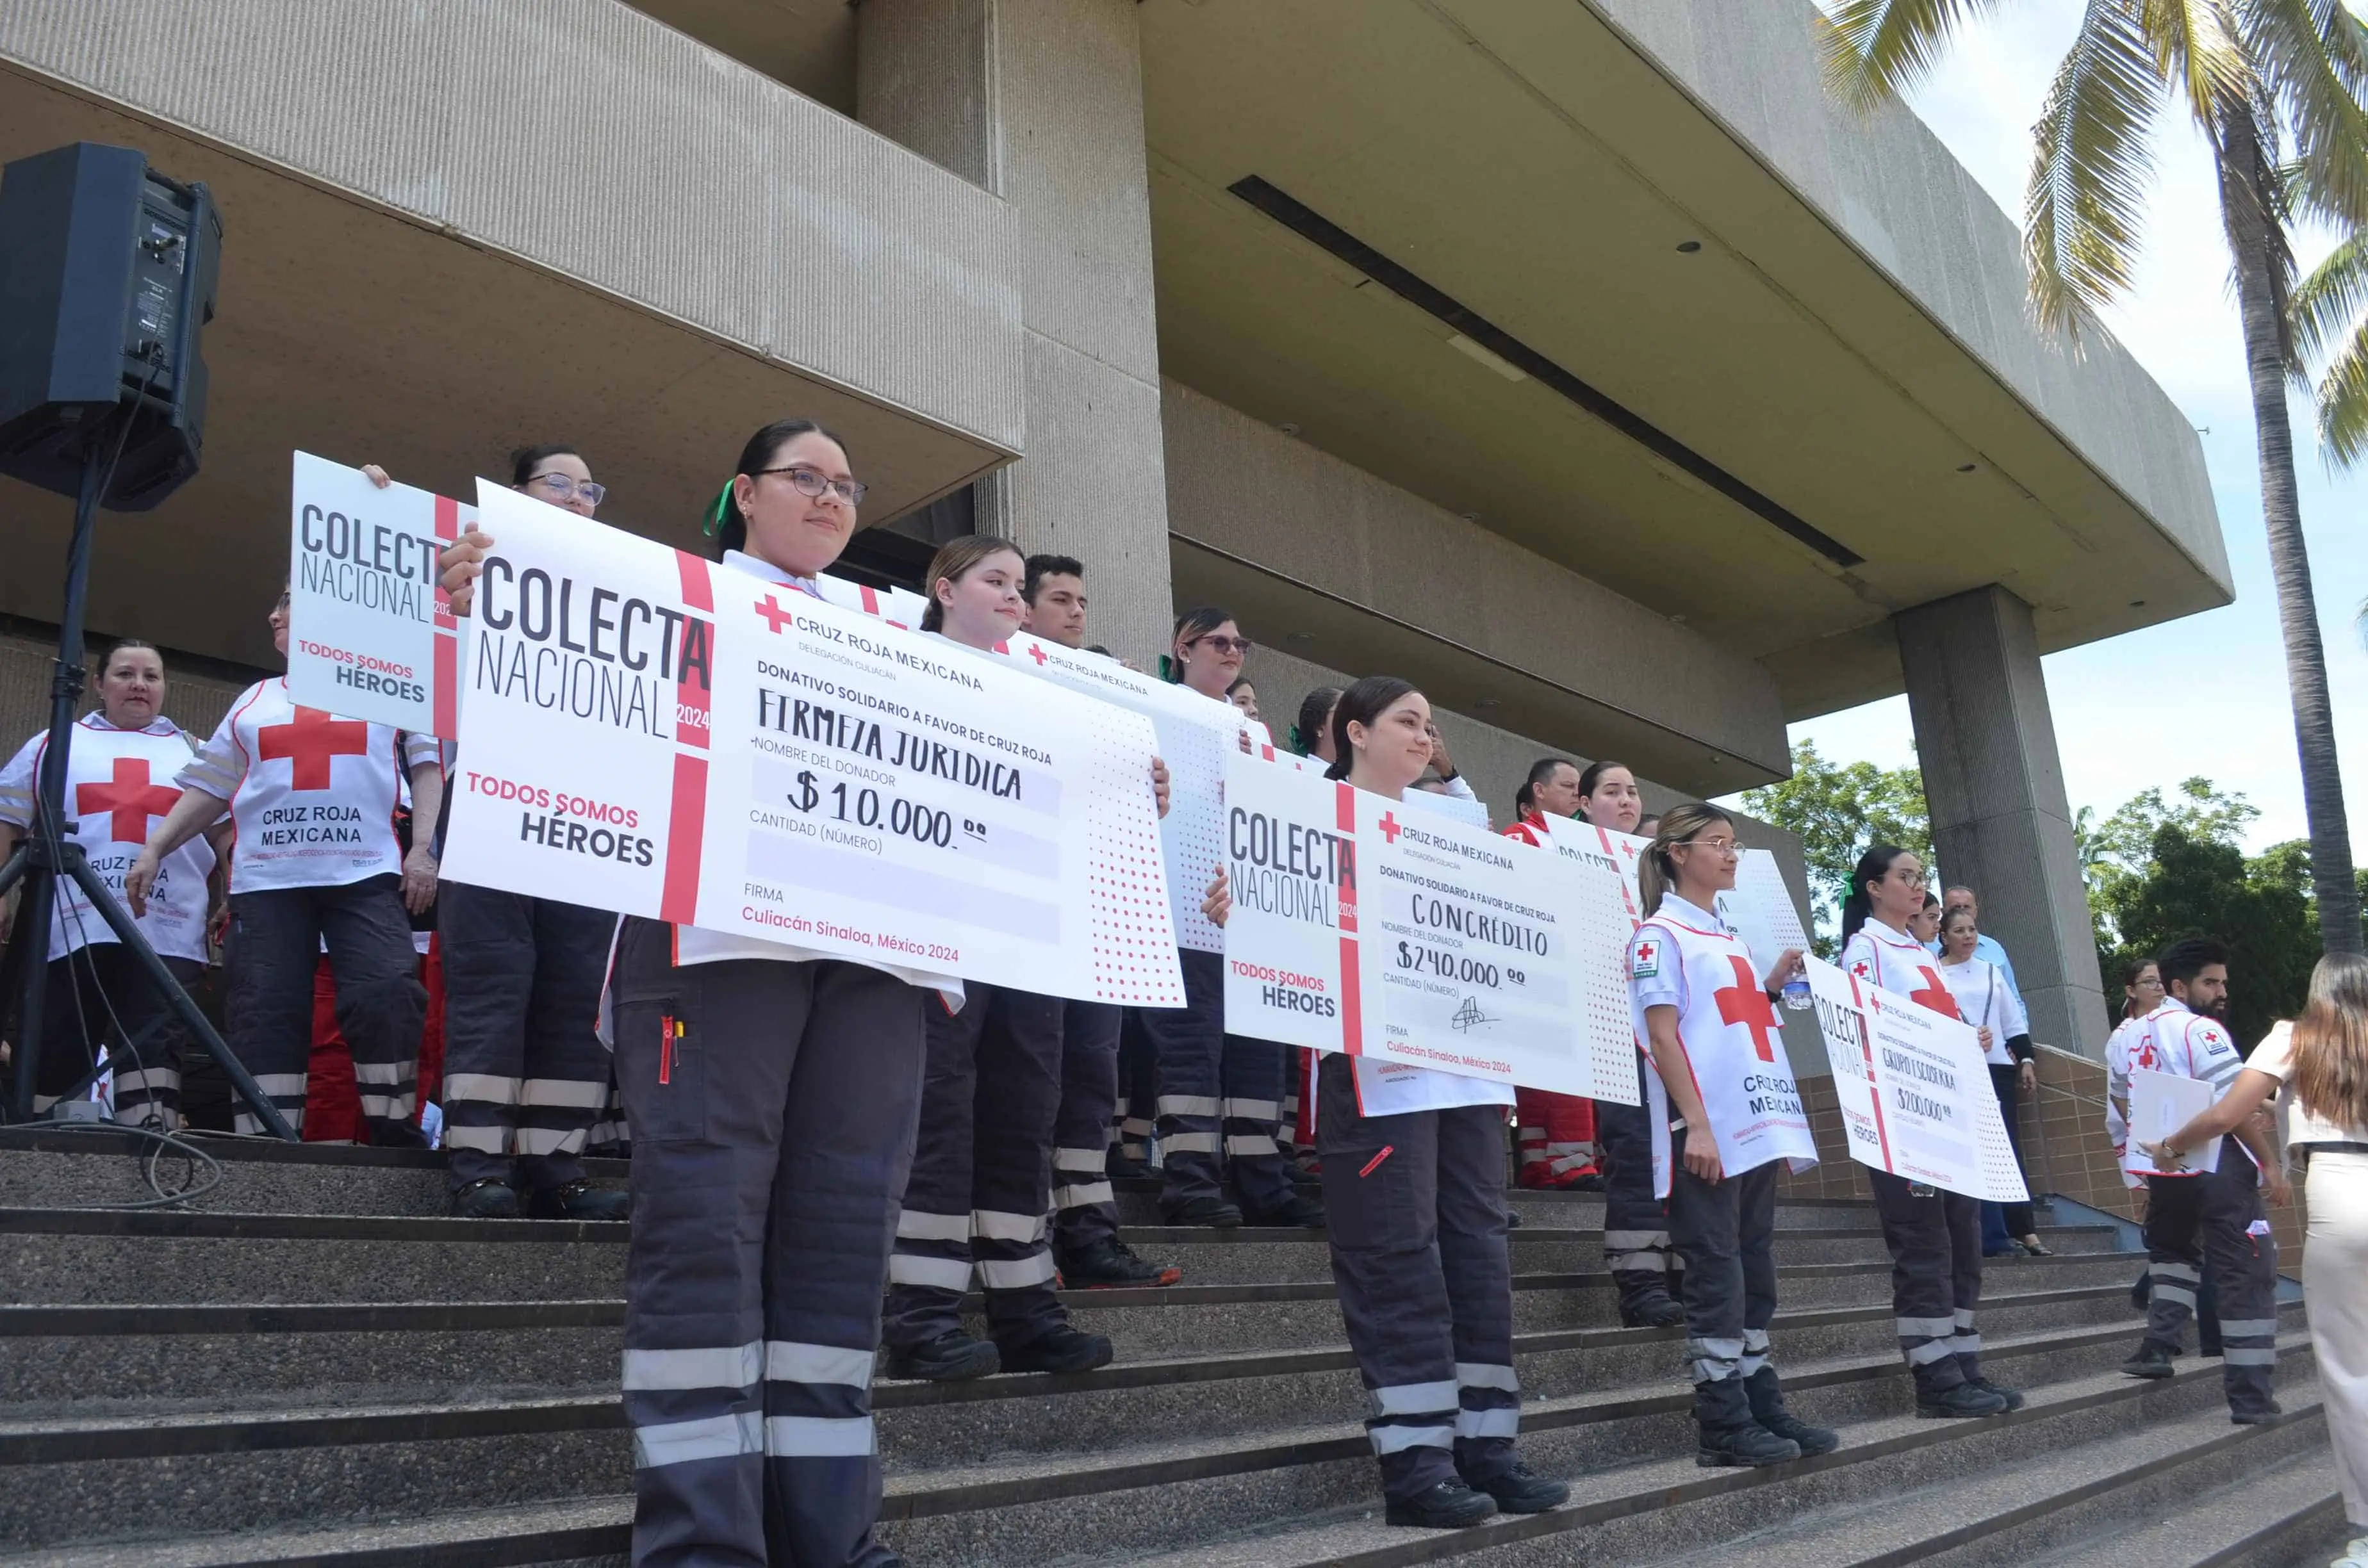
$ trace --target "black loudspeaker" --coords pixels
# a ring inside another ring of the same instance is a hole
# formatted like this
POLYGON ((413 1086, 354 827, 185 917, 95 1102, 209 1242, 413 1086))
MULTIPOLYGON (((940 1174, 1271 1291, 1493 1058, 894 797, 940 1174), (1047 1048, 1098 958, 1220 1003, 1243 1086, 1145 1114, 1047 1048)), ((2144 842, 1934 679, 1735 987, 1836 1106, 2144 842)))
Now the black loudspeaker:
POLYGON ((124 512, 152 508, 196 472, 199 464, 207 386, 199 333, 213 313, 221 238, 218 212, 204 184, 183 185, 154 172, 137 150, 82 142, 11 163, 0 171, 0 472, 70 496, 77 493, 93 435, 121 453, 99 506, 124 512))

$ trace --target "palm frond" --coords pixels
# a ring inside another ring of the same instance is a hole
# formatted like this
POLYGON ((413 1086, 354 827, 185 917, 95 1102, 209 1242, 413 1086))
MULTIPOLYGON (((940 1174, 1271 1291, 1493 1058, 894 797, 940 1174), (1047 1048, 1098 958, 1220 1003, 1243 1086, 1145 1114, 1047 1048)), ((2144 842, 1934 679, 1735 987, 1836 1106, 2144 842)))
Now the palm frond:
POLYGON ((2137 7, 2139 23, 2151 43, 2164 80, 2181 95, 2192 117, 2201 124, 2211 120, 2214 104, 2232 93, 2245 92, 2251 72, 2242 47, 2239 21, 2228 0, 2142 0, 2137 7))
POLYGON ((2317 427, 2322 453, 2330 466, 2349 467, 2368 454, 2368 321, 2356 325, 2329 360, 2317 388, 2317 427))
POLYGON ((2355 230, 2297 286, 2288 311, 2299 350, 2312 359, 2331 358, 2338 347, 2368 315, 2368 230, 2355 230))
POLYGON ((2351 231, 2368 224, 2368 28, 2340 0, 2239 0, 2245 49, 2273 102, 2294 148, 2283 186, 2298 209, 2351 231))
POLYGON ((2149 132, 2161 103, 2164 65, 2146 27, 2146 7, 2157 0, 2089 0, 2081 26, 2050 87, 2034 131, 2033 158, 2026 205, 2024 244, 2034 312, 2050 328, 2073 332, 2132 282, 2145 200, 2154 169, 2149 132))
POLYGON ((1827 89, 1843 103, 1861 114, 1913 89, 1937 65, 1952 35, 1965 21, 1998 6, 2000 0, 1837 0, 1818 22, 1827 89))

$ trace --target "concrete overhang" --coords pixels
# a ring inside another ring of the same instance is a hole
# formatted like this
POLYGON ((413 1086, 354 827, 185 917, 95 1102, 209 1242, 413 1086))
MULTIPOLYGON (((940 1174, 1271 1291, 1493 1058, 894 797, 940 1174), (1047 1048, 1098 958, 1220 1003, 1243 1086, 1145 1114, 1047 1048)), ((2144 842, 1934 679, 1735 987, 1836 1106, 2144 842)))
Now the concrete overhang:
POLYGON ((1142 20, 1163 372, 1650 607, 1774 672, 1787 717, 1801 718, 1901 690, 1892 613, 1995 581, 2034 606, 2043 650, 2063 648, 2227 602, 2232 590, 2195 432, 2116 343, 2093 335, 2075 351, 2029 324, 2014 227, 1917 120, 1897 109, 1861 123, 1829 104, 1818 81, 1807 0, 1144 0, 1142 20))
MULTIPOLYGON (((1019 259, 1011 212, 995 197, 635 10, 606 0, 545 0, 530 7, 472 4, 290 6, 271 0, 0 0, 0 160, 84 139, 139 147, 162 172, 212 187, 226 228, 218 314, 202 345, 212 376, 202 472, 154 513, 101 518, 92 587, 92 625, 241 664, 273 662, 262 615, 285 570, 290 450, 383 463, 404 479, 465 498, 515 444, 559 437, 581 444, 611 493, 602 517, 686 547, 748 432, 776 417, 814 415, 844 434, 872 494, 865 521, 888 520, 1010 460, 1025 435, 1019 259)), ((0 480, 0 613, 52 620, 68 503, 0 480)))

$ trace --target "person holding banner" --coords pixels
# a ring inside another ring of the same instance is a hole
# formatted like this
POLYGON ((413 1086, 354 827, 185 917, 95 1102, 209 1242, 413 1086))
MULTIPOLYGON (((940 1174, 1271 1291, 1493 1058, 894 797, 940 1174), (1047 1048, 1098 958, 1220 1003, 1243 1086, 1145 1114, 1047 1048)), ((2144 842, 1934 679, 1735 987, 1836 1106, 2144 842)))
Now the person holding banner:
MULTIPOLYGON (((450 1152, 450 1212, 463 1218, 511 1218, 524 1211, 539 1217, 612 1221, 626 1218, 628 1194, 592 1187, 581 1165, 587 1135, 610 1096, 611 1062, 594 1031, 617 916, 606 911, 456 881, 441 884, 436 915, 445 982, 444 1144, 450 1152)), ((510 455, 511 488, 588 519, 605 494, 580 452, 565 443, 521 447, 510 455)), ((361 472, 381 488, 392 483, 382 467, 365 463, 361 472)))
MULTIPOLYGON (((1537 1190, 1592 1190, 1602 1186, 1596 1162, 1597 1117, 1594 1102, 1584 1097, 1524 1087, 1517 1089, 1518 1185, 1537 1190)), ((1562 757, 1543 757, 1533 763, 1516 796, 1517 817, 1502 835, 1541 848, 1548 846, 1546 816, 1566 819, 1577 814, 1583 802, 1582 771, 1576 763, 1562 757)))
MULTIPOLYGON (((1944 915, 1939 933, 1941 948, 1940 974, 1957 1003, 1959 1017, 1979 1029, 1987 1040, 1987 1063, 2002 1120, 2020 1168, 2021 1162, 2018 1110, 2021 1097, 2036 1087, 2036 1050, 2030 1038, 2028 1017, 2009 977, 1998 966, 1976 955, 1978 930, 1974 907, 1954 903, 1944 915)), ((2053 1256, 2037 1236, 2032 1205, 2028 1201, 2001 1207, 2006 1233, 2027 1256, 2053 1256)))
POLYGON ((1778 1160, 1814 1165, 1815 1145, 1805 1125, 1787 1126, 1759 1114, 1754 1102, 1775 1081, 1798 1103, 1771 998, 1804 967, 1799 949, 1786 950, 1763 975, 1748 949, 1714 912, 1719 893, 1733 889, 1741 854, 1732 817, 1717 807, 1696 803, 1672 808, 1638 864, 1638 892, 1645 915, 1627 952, 1634 1028, 1646 1041, 1671 1116, 1668 1210, 1670 1236, 1685 1267, 1686 1354, 1693 1373, 1699 1465, 1757 1467, 1830 1452, 1839 1437, 1793 1416, 1784 1400, 1769 1335, 1776 1306, 1776 1268, 1772 1253, 1778 1160))
MULTIPOLYGON (((101 1069, 101 1051, 111 1067, 114 1119, 128 1125, 180 1126, 180 1083, 188 1031, 107 924, 68 881, 57 883, 50 937, 44 1011, 49 1031, 40 1063, 34 1103, 37 1115, 101 1069)), ((148 838, 147 824, 178 798, 165 783, 189 762, 196 741, 163 714, 166 678, 159 652, 148 642, 126 639, 109 649, 99 665, 99 710, 80 719, 69 733, 63 835, 81 844, 91 867, 118 889, 148 838)), ((213 890, 232 827, 223 819, 165 858, 139 926, 176 981, 188 990, 203 980, 213 890)), ((0 863, 35 829, 39 780, 49 740, 46 727, 26 742, 0 773, 0 863)), ((0 907, 0 943, 9 936, 9 915, 0 907)))
MULTIPOLYGON (((925 1068, 917 1144, 896 1226, 883 1330, 889 1376, 949 1381, 1003 1371, 1084 1372, 1109 1363, 1113 1354, 1110 1338, 1076 1329, 1054 1291, 1055 1267, 1047 1242, 1056 1121, 1062 1096, 1064 1001, 1007 985, 972 981, 962 1005, 927 1009, 925 1068), (970 1335, 960 1311, 974 1267, 984 1289, 988 1341, 970 1335)), ((967 535, 939 548, 926 574, 931 595, 920 629, 967 647, 990 650, 1019 630, 1024 608, 1025 560, 1008 540, 967 535)), ((1086 1174, 1095 1174, 1106 1154, 1098 1146, 1086 1174)))
MULTIPOLYGON (((2169 1378, 2207 1270, 2217 1299, 2225 1392, 2237 1425, 2258 1425, 2281 1413, 2271 1391, 2276 1355, 2276 1249, 2262 1206, 2263 1192, 2280 1207, 2292 1200, 2273 1136, 2258 1112, 2266 1095, 2253 1093, 2222 1114, 2232 1125, 2212 1169, 2192 1169, 2187 1157, 2196 1141, 2173 1134, 2150 1163, 2143 1142, 2133 1152, 2132 1164, 2146 1170, 2149 1191, 2146 1233, 2151 1283, 2146 1331, 2136 1353, 2120 1368, 2127 1375, 2149 1379, 2169 1378)), ((2218 1103, 2233 1100, 2246 1063, 2224 1024, 2228 991, 2227 949, 2214 938, 2198 937, 2172 943, 2157 960, 2168 995, 2146 1019, 2146 1033, 2132 1058, 2150 1063, 2150 1071, 2208 1082, 2218 1103)))
MULTIPOLYGON (((295 1131, 302 1131, 311 1051, 314 970, 324 939, 337 983, 336 1016, 350 1044, 365 1126, 374 1145, 418 1148, 416 1083, 426 998, 405 911, 423 911, 437 894, 437 861, 430 846, 443 802, 444 778, 437 739, 294 704, 282 676, 255 684, 240 694, 211 739, 174 778, 181 796, 154 830, 125 880, 126 898, 135 915, 144 915, 169 857, 230 810, 236 828, 231 870, 227 1043, 295 1131), (394 834, 401 775, 408 778, 416 837, 406 855, 394 834)), ((285 658, 289 641, 289 597, 285 589, 268 617, 277 651, 285 658)), ((252 1113, 241 1111, 238 1131, 261 1131, 252 1113)))
MULTIPOLYGON (((1866 1171, 1893 1263, 1894 1308, 1901 1350, 1916 1381, 1918 1415, 1931 1417, 1982 1417, 2021 1407, 2022 1395, 1990 1383, 1981 1373, 1975 1318, 1983 1271, 1979 1201, 1973 1197, 1909 1181, 1886 1171, 1866 1171)), ((1912 927, 1928 905, 1923 868, 1916 856, 1897 846, 1877 845, 1861 856, 1842 913, 1843 947, 1839 964, 1861 985, 1884 989, 1952 1017, 1960 1017, 1955 1000, 1912 927)), ((1986 1053, 1993 1044, 1992 1031, 1983 1027, 1978 1037, 1986 1053)))
MULTIPOLYGON (((1282 1109, 1287 1047, 1225 1032, 1223 958, 1219 953, 1183 949, 1178 954, 1188 1002, 1183 1009, 1138 1009, 1135 1018, 1151 1049, 1156 1085, 1157 1130, 1163 1155, 1162 1210, 1169 1224, 1230 1228, 1241 1224, 1310 1228, 1323 1223, 1323 1206, 1296 1190, 1275 1138, 1282 1109)), ((1252 644, 1223 608, 1203 607, 1186 611, 1175 622, 1167 669, 1178 685, 1223 703, 1252 644)), ((1194 875, 1194 869, 1176 867, 1171 875, 1194 875)))
MULTIPOLYGON (((1053 1126, 1053 1254, 1061 1284, 1070 1290, 1173 1285, 1181 1279, 1181 1269, 1144 1260, 1121 1238, 1109 1164, 1121 1105, 1119 1074, 1124 1009, 1116 1005, 1071 999, 1061 1004, 1061 1092, 1053 1126)), ((1023 629, 1042 639, 1076 651, 1085 648, 1087 604, 1083 563, 1068 556, 1041 554, 1027 558, 1021 587, 1023 629)))
MULTIPOLYGON (((1392 1085, 1393 1096, 1422 1101, 1418 1108, 1367 1114, 1362 1057, 1325 1054, 1318 1069, 1316 1135, 1329 1221, 1327 1243, 1345 1326, 1375 1414, 1365 1424, 1381 1469, 1389 1525, 1436 1528, 1471 1527, 1497 1512, 1543 1513, 1567 1501, 1568 1485, 1533 1473, 1518 1457, 1519 1383, 1512 1363, 1511 1288, 1503 1176, 1505 1084, 1413 1068, 1392 1085)), ((1347 689, 1332 710, 1329 778, 1399 802, 1432 761, 1429 703, 1407 681, 1373 676, 1347 689)), ((1216 920, 1227 903, 1227 878, 1222 866, 1206 906, 1216 920)))

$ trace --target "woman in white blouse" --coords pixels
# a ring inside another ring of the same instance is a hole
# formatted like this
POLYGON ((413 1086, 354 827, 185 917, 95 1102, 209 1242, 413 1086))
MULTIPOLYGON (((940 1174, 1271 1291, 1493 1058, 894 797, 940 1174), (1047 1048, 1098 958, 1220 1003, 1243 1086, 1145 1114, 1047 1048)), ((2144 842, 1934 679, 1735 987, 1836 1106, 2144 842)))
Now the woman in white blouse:
POLYGON ((2165 1170, 2212 1139, 2228 1134, 2274 1095, 2288 1116, 2288 1142, 2305 1153, 2308 1173, 2304 1281, 2313 1345, 2346 1511, 2355 1537, 2331 1568, 2368 1568, 2368 1293, 2359 1287, 2368 1273, 2368 957, 2329 953, 2315 968, 2305 1009, 2297 1021, 2279 1023, 2253 1051, 2222 1099, 2148 1151, 2165 1170))
MULTIPOLYGON (((2027 1013, 2013 985, 2000 967, 1974 954, 1979 935, 1974 912, 1962 904, 1950 909, 1940 926, 1941 980, 1957 1003, 1962 1020, 1984 1033, 1986 1057, 2000 1114, 2020 1166, 2019 1104, 2021 1095, 2031 1092, 2036 1083, 2035 1049, 2030 1038, 2027 1013)), ((2001 1205, 2007 1233, 2024 1253, 2037 1257, 2052 1255, 2037 1237, 2032 1204, 2001 1205)))

